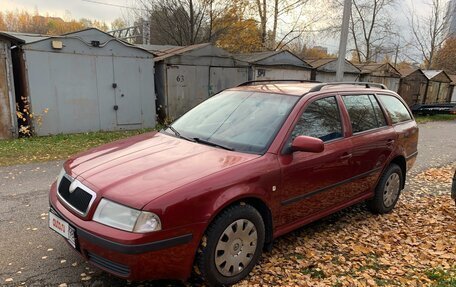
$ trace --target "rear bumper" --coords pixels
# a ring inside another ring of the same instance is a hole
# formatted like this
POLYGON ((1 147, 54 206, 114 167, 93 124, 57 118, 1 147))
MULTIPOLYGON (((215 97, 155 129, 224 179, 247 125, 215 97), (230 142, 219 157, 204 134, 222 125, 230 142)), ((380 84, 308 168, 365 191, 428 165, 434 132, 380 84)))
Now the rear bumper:
POLYGON ((50 205, 53 212, 69 223, 75 230, 77 241, 76 248, 71 247, 92 264, 109 273, 122 278, 132 280, 145 280, 172 279, 186 281, 191 273, 195 253, 199 245, 199 238, 204 229, 204 224, 200 223, 170 232, 157 232, 157 236, 144 235, 148 237, 146 241, 143 235, 128 233, 118 239, 112 238, 125 232, 117 230, 108 235, 106 231, 108 227, 89 221, 85 221, 73 214, 63 206, 57 198, 54 184, 50 192, 50 205))
POLYGON ((406 170, 409 171, 413 166, 416 161, 418 155, 418 151, 415 152, 406 157, 406 170))

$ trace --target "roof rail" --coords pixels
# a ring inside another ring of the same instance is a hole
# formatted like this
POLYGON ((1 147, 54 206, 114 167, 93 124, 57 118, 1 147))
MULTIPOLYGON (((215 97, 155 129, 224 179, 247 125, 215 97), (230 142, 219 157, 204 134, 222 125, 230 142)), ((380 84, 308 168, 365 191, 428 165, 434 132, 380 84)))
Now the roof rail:
POLYGON ((288 79, 290 80, 284 79, 281 79, 277 80, 257 80, 249 81, 239 84, 238 87, 242 86, 246 86, 251 85, 257 83, 265 83, 282 82, 291 82, 310 83, 321 83, 320 81, 308 80, 304 80, 288 79))
POLYGON ((319 91, 323 88, 327 86, 346 85, 359 85, 367 87, 365 88, 370 88, 374 86, 379 88, 387 90, 388 89, 385 85, 380 83, 362 82, 332 82, 330 83, 323 83, 312 88, 311 88, 309 92, 314 92, 319 91))

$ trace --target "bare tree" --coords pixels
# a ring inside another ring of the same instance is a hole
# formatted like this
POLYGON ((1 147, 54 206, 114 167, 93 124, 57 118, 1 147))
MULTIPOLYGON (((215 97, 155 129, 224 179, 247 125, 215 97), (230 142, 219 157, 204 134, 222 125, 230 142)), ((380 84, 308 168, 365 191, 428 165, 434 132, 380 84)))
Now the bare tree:
POLYGON ((207 22, 207 6, 204 1, 192 0, 137 0, 141 13, 138 18, 144 18, 150 21, 152 43, 161 44, 190 45, 204 41, 207 22))
POLYGON ((350 24, 350 32, 353 43, 355 54, 358 62, 369 62, 375 60, 376 51, 380 51, 378 47, 382 47, 384 43, 389 41, 393 32, 391 25, 392 21, 387 9, 389 8, 394 4, 395 0, 353 0, 353 6, 350 24))
POLYGON ((219 37, 225 33, 229 32, 230 25, 214 25, 220 19, 226 17, 227 11, 232 11, 234 6, 236 11, 243 11, 245 4, 245 0, 234 0, 230 1, 218 0, 136 0, 137 5, 136 9, 131 11, 134 13, 133 17, 137 19, 146 19, 150 21, 151 37, 151 43, 157 44, 188 45, 204 42, 210 42, 215 43, 219 37))
POLYGON ((447 4, 448 1, 444 0, 432 0, 432 2, 427 4, 430 6, 429 12, 423 16, 419 16, 416 12, 414 8, 412 8, 411 14, 408 20, 412 34, 412 39, 411 43, 418 52, 424 61, 424 67, 428 69, 432 68, 434 65, 436 53, 446 39, 446 19, 445 19, 447 4))
POLYGON ((272 49, 277 49, 284 46, 285 44, 297 38, 302 34, 303 30, 297 19, 292 23, 288 23, 282 27, 289 26, 286 32, 283 32, 279 41, 277 40, 279 29, 279 21, 284 18, 291 18, 289 14, 302 14, 302 9, 310 0, 256 0, 251 9, 258 19, 260 24, 261 36, 262 43, 265 48, 272 49), (292 36, 292 40, 286 38, 292 36))

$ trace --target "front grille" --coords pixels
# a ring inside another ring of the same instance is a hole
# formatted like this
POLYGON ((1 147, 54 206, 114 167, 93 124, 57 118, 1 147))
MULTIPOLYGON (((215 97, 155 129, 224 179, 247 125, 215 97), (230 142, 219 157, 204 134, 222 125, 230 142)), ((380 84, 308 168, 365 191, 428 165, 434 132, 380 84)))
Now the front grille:
POLYGON ((74 191, 70 193, 70 189, 71 181, 65 175, 62 179, 60 184, 58 188, 58 192, 61 197, 72 207, 83 214, 87 212, 88 208, 93 196, 80 187, 78 185, 74 191))
POLYGON ((130 273, 130 268, 126 265, 114 262, 102 257, 89 252, 87 252, 87 256, 90 262, 92 262, 95 264, 121 276, 127 277, 130 273))

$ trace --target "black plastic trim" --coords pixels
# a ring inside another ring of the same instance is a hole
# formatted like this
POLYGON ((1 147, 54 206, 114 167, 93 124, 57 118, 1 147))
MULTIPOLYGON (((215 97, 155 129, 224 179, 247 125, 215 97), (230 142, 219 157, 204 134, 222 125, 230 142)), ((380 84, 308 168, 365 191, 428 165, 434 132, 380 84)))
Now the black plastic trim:
POLYGON ((77 235, 84 238, 89 241, 95 244, 108 249, 118 252, 126 254, 138 254, 153 251, 155 251, 188 243, 192 240, 193 237, 192 234, 188 234, 180 236, 162 240, 144 244, 132 245, 121 244, 99 237, 81 229, 77 229, 77 235))
POLYGON ((103 257, 95 254, 91 252, 87 252, 87 256, 88 260, 94 264, 110 271, 124 277, 127 277, 130 273, 131 272, 129 266, 114 262, 103 257))
POLYGON ((369 171, 350 178, 331 185, 316 190, 309 193, 304 194, 285 200, 281 202, 281 205, 287 205, 295 203, 315 195, 329 190, 336 187, 347 183, 354 180, 365 177, 382 169, 383 168, 376 168, 374 169, 369 171))

